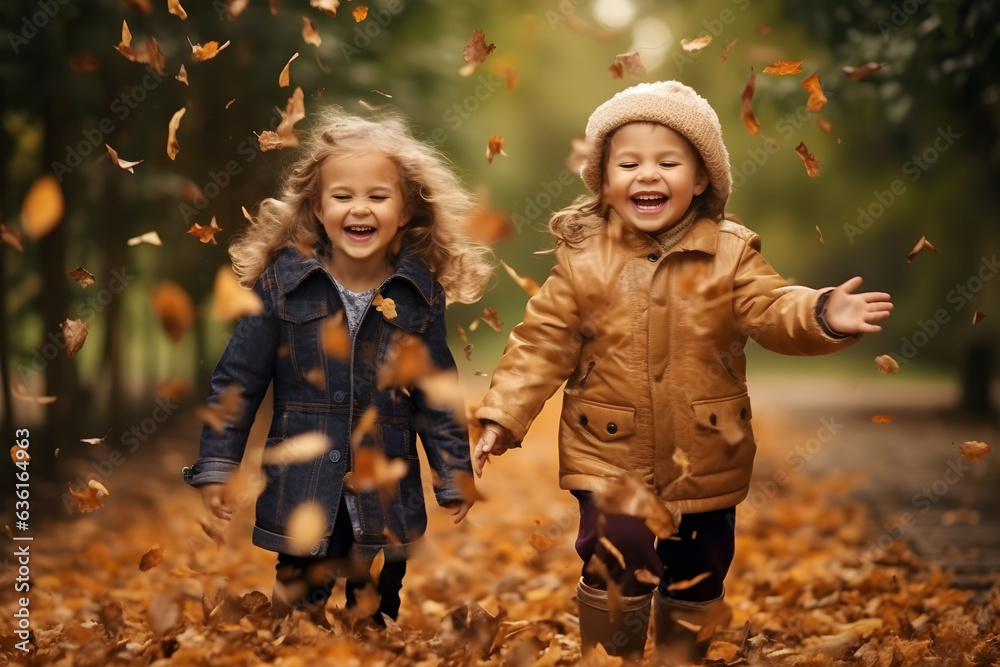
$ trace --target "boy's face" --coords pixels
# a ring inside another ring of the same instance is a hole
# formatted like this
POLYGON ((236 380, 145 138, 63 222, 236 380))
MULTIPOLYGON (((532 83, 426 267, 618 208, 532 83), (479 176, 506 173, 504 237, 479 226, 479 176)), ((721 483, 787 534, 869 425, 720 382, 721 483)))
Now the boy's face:
POLYGON ((634 229, 652 235, 656 235, 669 229, 685 215, 694 197, 704 192, 710 181, 694 147, 678 132, 658 123, 633 122, 618 128, 613 134, 608 146, 602 195, 603 201, 618 213, 625 223, 634 229))

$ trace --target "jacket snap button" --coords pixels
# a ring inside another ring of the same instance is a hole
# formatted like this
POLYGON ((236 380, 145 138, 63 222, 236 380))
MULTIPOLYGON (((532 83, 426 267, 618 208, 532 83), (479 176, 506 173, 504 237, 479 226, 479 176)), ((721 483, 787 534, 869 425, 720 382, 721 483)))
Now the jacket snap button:
POLYGON ((740 415, 741 419, 746 419, 747 415, 747 413, 746 408, 742 408, 740 415))
POLYGON ((586 426, 588 422, 588 419, 586 415, 581 414, 579 418, 579 423, 582 425, 586 426))
POLYGON ((318 545, 313 547, 310 551, 310 555, 315 556, 319 555, 319 547, 318 545))
POLYGON ((330 461, 336 463, 341 459, 341 453, 336 450, 329 452, 328 457, 330 461))
POLYGON ((651 262, 655 262, 659 259, 659 255, 655 253, 650 253, 647 257, 647 259, 651 262))
POLYGON ((717 424, 717 418, 716 414, 712 413, 710 416, 709 420, 711 425, 714 426, 717 424))
POLYGON ((618 425, 613 422, 609 422, 611 423, 608 423, 606 428, 609 434, 615 434, 618 429, 618 425))

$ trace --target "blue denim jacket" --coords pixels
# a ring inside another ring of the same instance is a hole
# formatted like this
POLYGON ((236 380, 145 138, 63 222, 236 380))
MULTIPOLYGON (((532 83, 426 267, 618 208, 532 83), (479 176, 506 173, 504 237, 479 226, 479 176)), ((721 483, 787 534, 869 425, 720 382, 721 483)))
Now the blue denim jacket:
POLYGON ((333 443, 328 451, 311 462, 263 466, 266 486, 257 503, 253 542, 264 549, 295 554, 285 526, 290 514, 301 502, 314 501, 326 508, 327 534, 309 555, 325 556, 342 495, 353 526, 356 556, 371 558, 384 546, 387 559, 405 559, 406 548, 424 533, 427 521, 416 443, 418 434, 434 473, 434 492, 439 505, 463 500, 456 475, 472 473, 465 417, 431 406, 420 388, 378 390, 378 372, 391 350, 394 335, 406 333, 421 337, 435 367, 454 373, 455 363, 446 341, 445 293, 421 259, 404 248, 397 260, 396 271, 377 291, 396 303, 397 316, 390 320, 370 305, 352 342, 351 359, 343 363, 322 353, 322 326, 325 318, 344 308, 329 272, 315 259, 306 259, 294 248, 285 248, 252 288, 264 301, 264 313, 241 320, 215 369, 211 382, 210 403, 234 382, 243 387, 244 416, 218 435, 206 425, 200 439, 200 457, 183 474, 190 485, 228 481, 242 459, 251 424, 268 387, 273 379, 274 413, 265 447, 275 446, 285 438, 310 431, 325 432, 333 443), (378 418, 360 445, 378 447, 389 459, 401 458, 410 464, 393 497, 384 500, 377 491, 355 493, 344 485, 345 475, 352 470, 351 432, 370 405, 375 407, 378 418), (325 386, 321 389, 305 379, 308 372, 318 366, 325 371, 325 386))

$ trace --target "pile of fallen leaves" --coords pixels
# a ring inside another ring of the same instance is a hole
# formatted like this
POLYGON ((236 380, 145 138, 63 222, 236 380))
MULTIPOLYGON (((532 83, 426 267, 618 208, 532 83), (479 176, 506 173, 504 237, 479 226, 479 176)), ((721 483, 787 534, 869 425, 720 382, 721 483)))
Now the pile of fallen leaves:
MULTIPOLYGON (((160 441, 160 456, 130 463, 100 507, 36 536, 32 546, 31 612, 34 652, 26 656, 15 648, 11 613, 0 618, 0 655, 14 665, 350 665, 570 665, 582 661, 573 591, 581 566, 573 547, 578 517, 576 501, 557 488, 555 450, 547 437, 490 464, 480 489, 484 495, 465 522, 455 527, 445 512, 431 510, 431 526, 421 548, 409 562, 399 620, 381 631, 365 618, 367 610, 346 610, 343 587, 336 588, 326 608, 326 628, 298 612, 280 621, 271 620, 269 599, 274 576, 274 555, 250 545, 251 502, 227 526, 206 517, 196 493, 171 474, 186 463, 181 442, 160 441)), ((734 614, 732 624, 715 635, 708 665, 992 665, 1000 662, 1000 589, 977 592, 952 588, 946 575, 921 561, 899 541, 876 556, 866 550, 871 527, 866 510, 857 504, 832 501, 846 497, 847 481, 798 478, 766 504, 738 521, 737 555, 725 585, 734 614)), ((549 406, 536 433, 553 430, 557 412, 549 406)), ((586 664, 619 664, 619 660, 592 653, 586 664)), ((3 595, 12 590, 13 571, 7 571, 3 595)))

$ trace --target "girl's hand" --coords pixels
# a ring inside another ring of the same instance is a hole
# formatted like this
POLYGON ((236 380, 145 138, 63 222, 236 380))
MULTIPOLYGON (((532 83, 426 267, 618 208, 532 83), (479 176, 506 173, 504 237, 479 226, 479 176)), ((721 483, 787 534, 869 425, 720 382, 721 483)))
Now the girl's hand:
POLYGON ((889 294, 882 292, 868 292, 855 294, 851 293, 862 285, 862 277, 856 276, 846 281, 832 290, 828 299, 824 315, 827 325, 836 332, 851 335, 862 333, 874 333, 879 332, 883 329, 875 323, 888 318, 893 307, 889 294))
POLYGON ((455 517, 454 522, 456 524, 460 523, 466 516, 474 503, 474 501, 455 501, 442 505, 446 510, 455 517))
POLYGON ((481 436, 474 450, 472 461, 477 477, 482 477, 482 473, 491 453, 498 456, 502 454, 513 446, 513 437, 508 429, 494 422, 486 422, 481 436))
POLYGON ((221 519, 230 520, 232 516, 232 510, 230 506, 225 503, 226 484, 222 483, 207 483, 199 486, 198 488, 201 493, 202 499, 205 506, 212 514, 221 519))

